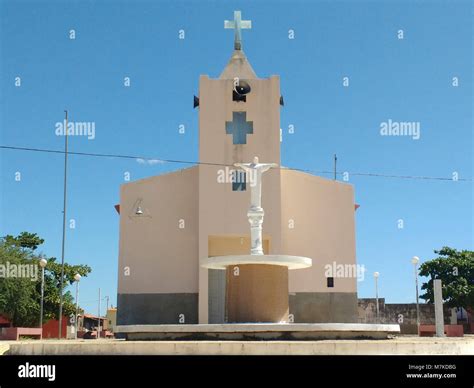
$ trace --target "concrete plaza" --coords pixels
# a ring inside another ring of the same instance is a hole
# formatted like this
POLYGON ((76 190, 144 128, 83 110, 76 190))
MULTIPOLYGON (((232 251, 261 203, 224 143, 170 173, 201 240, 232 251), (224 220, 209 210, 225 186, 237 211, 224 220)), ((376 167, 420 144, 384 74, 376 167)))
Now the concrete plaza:
POLYGON ((393 338, 381 340, 331 340, 309 341, 139 341, 109 340, 44 340, 4 341, 0 342, 0 353, 6 356, 11 355, 154 355, 299 355, 474 355, 474 335, 468 335, 458 338, 448 338, 405 336, 397 336, 393 338))

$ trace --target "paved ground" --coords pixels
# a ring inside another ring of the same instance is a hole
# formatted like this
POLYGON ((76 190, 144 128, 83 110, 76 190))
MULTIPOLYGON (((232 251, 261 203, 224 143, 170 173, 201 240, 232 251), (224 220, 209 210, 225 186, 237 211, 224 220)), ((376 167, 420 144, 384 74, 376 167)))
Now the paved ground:
POLYGON ((461 355, 465 354, 474 355, 474 334, 459 338, 445 338, 406 336, 399 336, 391 339, 381 340, 332 340, 310 341, 134 341, 112 340, 52 340, 4 341, 0 342, 0 354, 9 355, 461 355))

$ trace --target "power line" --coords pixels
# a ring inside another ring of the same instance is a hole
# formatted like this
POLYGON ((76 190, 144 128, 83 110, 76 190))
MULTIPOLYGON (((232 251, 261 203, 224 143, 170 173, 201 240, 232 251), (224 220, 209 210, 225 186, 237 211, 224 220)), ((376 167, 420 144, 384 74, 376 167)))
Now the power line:
POLYGON ((379 177, 392 178, 407 179, 430 180, 453 181, 472 181, 472 179, 470 178, 457 178, 456 180, 452 178, 442 177, 419 176, 401 175, 391 175, 372 173, 350 173, 350 175, 357 176, 366 176, 379 177))
MULTIPOLYGON (((89 156, 96 157, 121 158, 139 160, 158 161, 164 163, 170 163, 193 164, 209 165, 218 166, 226 166, 226 164, 218 163, 212 163, 191 161, 177 160, 168 159, 154 158, 139 156, 116 154, 91 153, 81 152, 67 151, 69 155, 89 156)), ((0 148, 4 149, 17 150, 38 152, 53 153, 62 154, 65 152, 61 150, 43 149, 37 148, 23 147, 5 146, 1 145, 0 148)))
MULTIPOLYGON (((139 160, 163 163, 171 163, 197 165, 203 165, 229 167, 235 167, 231 164, 217 163, 194 161, 156 158, 132 155, 118 154, 93 153, 68 151, 69 156, 70 155, 97 157, 115 158, 139 160)), ((460 178, 456 179, 445 177, 419 176, 409 175, 400 175, 373 173, 347 172, 336 172, 337 175, 363 176, 371 177, 392 178, 401 179, 424 180, 453 181, 472 181, 472 178, 460 178)), ((21 147, 0 145, 0 149, 49 153, 64 154, 65 151, 60 150, 25 147, 21 147)), ((305 169, 285 167, 276 167, 280 169, 297 171, 315 174, 334 174, 334 171, 318 171, 305 169)))

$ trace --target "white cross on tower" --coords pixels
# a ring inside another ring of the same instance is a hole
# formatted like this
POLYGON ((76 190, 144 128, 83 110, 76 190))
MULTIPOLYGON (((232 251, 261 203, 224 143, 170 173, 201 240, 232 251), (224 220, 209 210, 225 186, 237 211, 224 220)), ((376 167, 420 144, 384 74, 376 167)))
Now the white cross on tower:
POLYGON ((224 29, 235 29, 235 35, 234 46, 235 50, 241 50, 242 46, 241 37, 241 29, 250 29, 252 28, 250 20, 241 20, 241 11, 234 11, 234 20, 232 21, 224 20, 224 29))

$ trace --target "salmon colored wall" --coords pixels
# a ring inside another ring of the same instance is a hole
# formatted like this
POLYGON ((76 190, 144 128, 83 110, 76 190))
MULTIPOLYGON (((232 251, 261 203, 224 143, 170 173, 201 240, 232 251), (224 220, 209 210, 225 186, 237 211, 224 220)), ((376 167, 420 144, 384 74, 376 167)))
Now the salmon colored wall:
POLYGON ((197 255, 198 245, 198 201, 197 192, 198 168, 194 167, 167 174, 153 177, 121 186, 120 243, 118 285, 118 293, 198 293, 198 259, 197 255), (144 214, 140 216, 134 215, 138 198, 142 199, 140 206, 144 214), (124 267, 130 267, 130 276, 124 276, 124 267), (179 228, 180 219, 184 220, 184 229, 179 228))
POLYGON ((335 288, 327 288, 324 265, 335 261, 339 264, 354 264, 356 259, 355 250, 355 222, 354 195, 352 185, 334 181, 296 171, 282 170, 281 188, 282 202, 282 248, 281 253, 311 257, 313 262, 312 268, 290 271, 290 292, 357 292, 356 278, 335 278, 335 288), (294 229, 289 229, 289 220, 294 220, 294 229))
POLYGON ((289 272, 287 267, 275 265, 241 265, 228 267, 226 271, 227 284, 226 295, 226 315, 228 323, 237 322, 243 323, 248 322, 288 322, 289 306, 288 273, 289 272), (239 275, 234 275, 235 267, 238 267, 239 275))
MULTIPOLYGON (((248 235, 246 236, 209 236, 209 257, 214 256, 237 255, 241 255, 250 254, 250 239, 248 235)), ((263 249, 265 254, 269 253, 269 247, 270 243, 268 237, 263 236, 263 249)))

